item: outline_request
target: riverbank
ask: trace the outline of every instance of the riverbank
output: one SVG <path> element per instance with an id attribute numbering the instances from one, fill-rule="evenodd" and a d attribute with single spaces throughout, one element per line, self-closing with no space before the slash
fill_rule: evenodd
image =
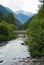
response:
<path id="1" fill-rule="evenodd" d="M 1 64 L 5 61 L 3 59 L 2 61 L 1 59 L 0 64 L 5 65 L 5 64 L 8 65 L 44 65 L 44 60 L 38 59 L 33 59 L 35 58 L 32 59 L 29 57 L 25 58 L 12 58 L 12 60 L 10 61 L 5 62 L 7 63 Z"/>
<path id="2" fill-rule="evenodd" d="M 1 53 L 0 58 L 0 64 L 3 65 L 44 65 L 44 60 L 43 59 L 35 58 L 31 58 L 29 52 L 28 51 L 28 47 L 24 45 L 20 44 L 25 42 L 23 40 L 22 38 L 17 38 L 17 39 L 9 41 L 7 44 L 7 45 L 1 47 L 0 50 L 0 55 Z"/>
<path id="3" fill-rule="evenodd" d="M 44 61 L 44 57 L 40 58 L 36 58 L 26 57 L 28 58 L 13 58 L 15 61 L 17 59 L 19 63 L 20 62 L 43 62 Z"/>
<path id="4" fill-rule="evenodd" d="M 3 41 L 5 42 L 0 42 L 0 46 L 3 46 L 7 44 L 9 42 L 7 41 Z"/>
<path id="5" fill-rule="evenodd" d="M 7 41 L 0 41 L 0 46 L 4 46 L 5 45 L 10 41 L 17 39 L 15 37 L 14 39 Z"/>

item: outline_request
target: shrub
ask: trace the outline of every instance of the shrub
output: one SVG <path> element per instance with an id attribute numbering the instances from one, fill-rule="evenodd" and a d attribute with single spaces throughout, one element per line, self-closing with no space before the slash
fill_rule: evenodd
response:
<path id="1" fill-rule="evenodd" d="M 37 15 L 35 15 L 35 17 L 30 21 L 29 26 L 27 32 L 28 41 L 27 39 L 28 42 L 27 43 L 29 50 L 31 56 L 34 57 L 39 57 L 44 56 L 44 16 L 43 11 L 44 13 L 44 7 L 43 9 L 44 6 L 42 6 L 41 10 L 42 8 L 42 10 L 39 11 Z M 41 19 L 41 17 L 42 17 L 42 18 Z"/>
<path id="2" fill-rule="evenodd" d="M 0 41 L 5 41 L 13 39 L 17 37 L 17 35 L 13 32 L 15 29 L 14 25 L 3 22 L 1 23 L 0 24 Z M 14 26 L 14 30 L 13 28 Z"/>

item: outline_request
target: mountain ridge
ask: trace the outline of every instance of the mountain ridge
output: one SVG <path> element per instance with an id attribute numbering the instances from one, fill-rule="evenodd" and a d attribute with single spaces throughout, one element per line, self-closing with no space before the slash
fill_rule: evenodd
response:
<path id="1" fill-rule="evenodd" d="M 9 15 L 11 12 L 13 14 L 16 21 L 15 21 L 18 26 L 22 24 L 21 19 L 20 21 L 20 17 L 19 19 L 18 16 L 10 9 L 2 5 L 0 5 L 0 12 L 2 12 L 5 17 Z"/>
<path id="2" fill-rule="evenodd" d="M 20 17 L 21 21 L 22 19 L 23 24 L 27 22 L 30 18 L 34 16 L 34 13 L 28 12 L 21 10 L 15 12 L 18 16 L 19 17 Z"/>
<path id="3" fill-rule="evenodd" d="M 8 16 L 9 13 L 12 13 L 14 15 L 15 21 L 19 28 L 21 26 L 27 22 L 28 22 L 28 20 L 34 16 L 34 13 L 31 13 L 30 11 L 30 13 L 22 10 L 14 12 L 10 9 L 2 5 L 0 5 L 0 12 L 2 12 L 5 17 Z"/>

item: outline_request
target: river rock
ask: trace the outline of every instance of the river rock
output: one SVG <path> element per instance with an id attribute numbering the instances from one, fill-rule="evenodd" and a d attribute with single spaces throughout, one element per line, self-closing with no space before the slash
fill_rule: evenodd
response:
<path id="1" fill-rule="evenodd" d="M 2 61 L 4 60 L 0 60 L 0 63 L 4 62 Z"/>
<path id="2" fill-rule="evenodd" d="M 31 59 L 32 62 L 37 62 L 37 59 L 33 59 L 35 58 Z"/>
<path id="3" fill-rule="evenodd" d="M 21 45 L 24 45 L 24 43 L 21 43 Z"/>
<path id="4" fill-rule="evenodd" d="M 20 57 L 19 62 L 24 62 L 22 58 L 21 59 Z"/>
<path id="5" fill-rule="evenodd" d="M 0 54 L 0 63 L 2 63 L 4 59 L 2 54 L 1 56 Z"/>
<path id="6" fill-rule="evenodd" d="M 38 59 L 39 62 L 42 62 L 44 60 L 42 59 Z"/>

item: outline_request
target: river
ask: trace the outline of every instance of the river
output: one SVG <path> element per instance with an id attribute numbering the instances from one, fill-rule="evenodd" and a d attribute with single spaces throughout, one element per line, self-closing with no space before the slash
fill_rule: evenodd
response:
<path id="1" fill-rule="evenodd" d="M 27 46 L 20 44 L 25 42 L 23 40 L 22 38 L 18 38 L 14 40 L 7 42 L 9 43 L 4 46 L 1 46 L 0 49 L 0 61 L 3 60 L 2 64 L 1 62 L 0 65 L 44 65 L 44 63 L 37 63 L 39 62 L 35 63 L 29 62 L 24 62 L 21 60 L 28 58 L 26 57 L 30 57 L 30 54 L 29 54 Z"/>

